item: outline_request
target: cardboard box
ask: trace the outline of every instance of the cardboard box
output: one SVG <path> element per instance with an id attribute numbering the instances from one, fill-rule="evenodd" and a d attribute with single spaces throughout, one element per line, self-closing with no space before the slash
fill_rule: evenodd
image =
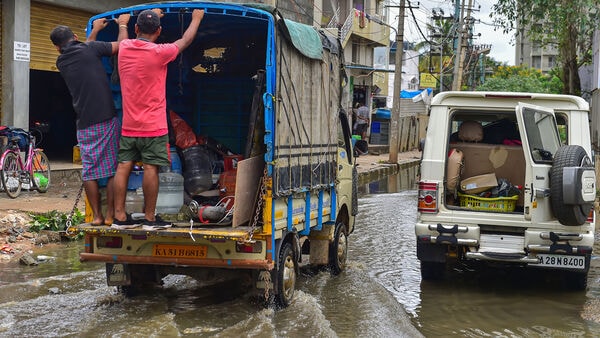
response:
<path id="1" fill-rule="evenodd" d="M 476 194 L 498 186 L 496 175 L 492 173 L 487 174 L 475 176 L 465 179 L 461 181 L 461 190 L 468 194 Z"/>
<path id="2" fill-rule="evenodd" d="M 505 178 L 514 185 L 525 186 L 525 167 L 526 167 L 523 149 L 521 146 L 512 146 L 502 145 L 467 143 L 457 143 L 450 146 L 463 151 L 464 157 L 464 165 L 462 171 L 461 177 L 466 178 L 489 173 L 495 173 L 497 178 Z M 522 193 L 516 205 L 523 206 L 523 195 Z"/>

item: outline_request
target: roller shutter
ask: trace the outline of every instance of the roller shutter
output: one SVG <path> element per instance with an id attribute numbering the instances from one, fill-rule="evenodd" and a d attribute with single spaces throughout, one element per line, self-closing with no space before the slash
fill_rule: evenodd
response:
<path id="1" fill-rule="evenodd" d="M 56 60 L 58 53 L 51 41 L 49 37 L 51 30 L 58 25 L 64 25 L 69 26 L 81 41 L 85 41 L 86 36 L 85 29 L 89 18 L 95 14 L 68 8 L 52 6 L 44 3 L 31 2 L 30 25 L 30 40 L 31 44 L 30 69 L 49 71 L 58 71 L 56 67 Z"/>

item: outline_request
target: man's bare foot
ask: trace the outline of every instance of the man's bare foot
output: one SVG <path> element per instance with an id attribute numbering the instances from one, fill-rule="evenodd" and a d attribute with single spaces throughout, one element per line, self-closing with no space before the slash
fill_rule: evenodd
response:
<path id="1" fill-rule="evenodd" d="M 91 225 L 96 226 L 104 225 L 105 223 L 105 222 L 104 218 L 100 217 L 95 217 L 91 223 Z"/>

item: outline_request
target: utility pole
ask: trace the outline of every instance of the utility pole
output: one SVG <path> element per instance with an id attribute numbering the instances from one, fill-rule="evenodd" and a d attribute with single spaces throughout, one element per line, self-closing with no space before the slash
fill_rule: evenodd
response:
<path id="1" fill-rule="evenodd" d="M 446 37 L 443 35 L 444 31 L 441 30 L 439 32 L 435 31 L 430 37 L 432 40 L 435 39 L 439 41 L 440 54 L 439 69 L 439 91 L 440 93 L 444 91 L 444 84 L 443 61 L 444 41 Z M 448 16 L 444 16 L 444 11 L 440 8 L 433 8 L 432 13 L 432 19 L 433 21 L 431 26 L 435 27 L 439 25 L 435 23 L 439 23 L 440 30 L 444 26 L 444 21 L 450 19 L 454 19 L 453 15 Z M 431 52 L 429 57 L 432 57 Z"/>
<path id="2" fill-rule="evenodd" d="M 392 100 L 393 104 L 390 124 L 389 157 L 389 163 L 398 163 L 399 140 L 400 101 L 402 68 L 403 42 L 404 19 L 405 13 L 405 0 L 400 0 L 399 11 L 398 25 L 396 37 L 396 44 L 394 86 L 394 91 Z"/>
<path id="3" fill-rule="evenodd" d="M 473 3 L 473 0 L 469 0 L 469 3 L 467 7 L 467 24 L 465 24 L 464 7 L 461 8 L 461 14 L 459 24 L 459 28 L 461 29 L 457 52 L 455 55 L 455 59 L 454 76 L 453 82 L 452 89 L 456 91 L 460 90 L 462 83 L 462 78 L 464 69 L 465 49 L 466 51 L 467 38 L 469 30 L 467 26 L 470 24 L 471 18 L 471 11 Z"/>

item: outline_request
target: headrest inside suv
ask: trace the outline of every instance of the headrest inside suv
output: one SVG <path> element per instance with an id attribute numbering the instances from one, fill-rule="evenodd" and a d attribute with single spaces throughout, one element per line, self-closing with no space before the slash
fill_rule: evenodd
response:
<path id="1" fill-rule="evenodd" d="M 464 121 L 459 127 L 458 133 L 458 137 L 461 141 L 468 142 L 479 142 L 483 140 L 483 130 L 482 126 L 479 122 L 475 121 Z"/>

